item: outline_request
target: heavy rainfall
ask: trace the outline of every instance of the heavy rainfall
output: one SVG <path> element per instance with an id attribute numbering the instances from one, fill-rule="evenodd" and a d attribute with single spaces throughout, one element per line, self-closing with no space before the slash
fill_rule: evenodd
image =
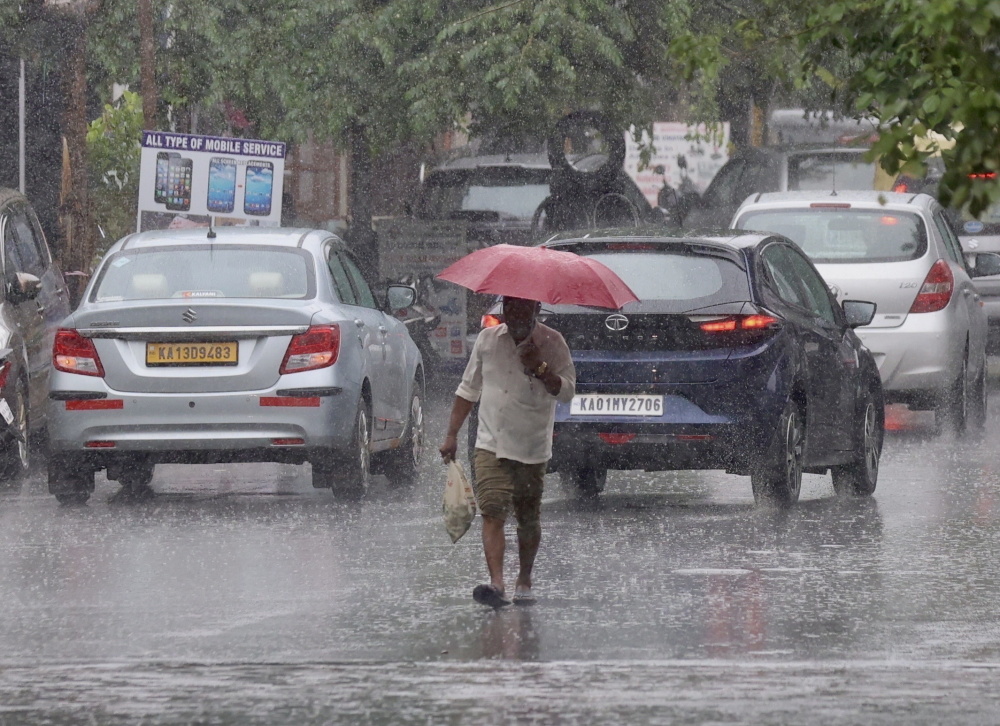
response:
<path id="1" fill-rule="evenodd" d="M 1000 387 L 1000 11 L 992 0 L 876 4 L 847 0 L 800 8 L 770 0 L 647 2 L 218 1 L 190 0 L 0 0 L 0 724 L 996 724 L 1000 670 L 1000 417 L 993 403 Z"/>

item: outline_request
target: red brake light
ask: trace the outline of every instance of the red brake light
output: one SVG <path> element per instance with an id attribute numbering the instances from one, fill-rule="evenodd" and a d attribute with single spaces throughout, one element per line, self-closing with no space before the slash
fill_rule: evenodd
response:
<path id="1" fill-rule="evenodd" d="M 969 179 L 982 179 L 991 180 L 997 178 L 997 172 L 985 172 L 983 173 L 974 173 L 969 175 Z"/>
<path id="2" fill-rule="evenodd" d="M 812 208 L 826 208 L 843 209 L 847 209 L 851 208 L 851 203 L 811 203 L 810 206 Z"/>
<path id="3" fill-rule="evenodd" d="M 56 333 L 53 350 L 53 364 L 54 368 L 63 372 L 100 377 L 104 377 L 105 373 L 94 344 L 92 340 L 84 337 L 77 331 L 73 329 L 58 329 Z"/>
<path id="4" fill-rule="evenodd" d="M 894 185 L 892 191 L 898 193 L 906 193 L 908 190 L 908 186 L 907 182 L 903 181 L 898 183 Z"/>
<path id="5" fill-rule="evenodd" d="M 938 311 L 946 307 L 950 301 L 954 287 L 954 279 L 950 268 L 945 260 L 939 259 L 932 267 L 928 273 L 919 292 L 911 306 L 909 313 L 925 313 Z"/>
<path id="6" fill-rule="evenodd" d="M 283 374 L 318 369 L 333 365 L 338 360 L 341 336 L 339 326 L 335 325 L 311 326 L 306 332 L 294 336 L 290 342 L 278 373 Z"/>
<path id="7" fill-rule="evenodd" d="M 711 333 L 732 332 L 739 330 L 759 330 L 769 328 L 779 323 L 778 318 L 768 315 L 756 314 L 754 315 L 738 316 L 702 323 L 700 327 L 702 331 Z"/>
<path id="8" fill-rule="evenodd" d="M 482 316 L 481 321 L 481 327 L 485 329 L 499 326 L 503 321 L 500 316 L 493 314 L 487 314 Z"/>

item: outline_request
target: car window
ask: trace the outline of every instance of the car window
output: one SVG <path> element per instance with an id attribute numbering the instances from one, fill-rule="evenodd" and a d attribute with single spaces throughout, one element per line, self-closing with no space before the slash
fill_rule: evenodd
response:
<path id="1" fill-rule="evenodd" d="M 788 190 L 818 190 L 843 189 L 870 190 L 874 188 L 877 165 L 873 162 L 865 162 L 859 154 L 851 153 L 825 154 L 796 154 L 788 157 Z"/>
<path id="2" fill-rule="evenodd" d="M 775 292 L 784 302 L 803 309 L 808 307 L 803 294 L 799 287 L 795 282 L 793 270 L 789 269 L 787 256 L 782 254 L 782 245 L 775 244 L 766 248 L 761 255 L 765 271 Z"/>
<path id="3" fill-rule="evenodd" d="M 343 263 L 354 289 L 358 305 L 368 308 L 377 309 L 378 305 L 370 288 L 356 264 L 355 264 L 348 254 L 340 253 Z"/>
<path id="4" fill-rule="evenodd" d="M 181 298 L 191 299 L 228 297 L 303 299 L 315 296 L 310 255 L 301 250 L 252 246 L 211 247 L 187 245 L 163 248 L 126 249 L 113 254 L 102 266 L 90 300 L 100 302 L 125 300 Z"/>
<path id="5" fill-rule="evenodd" d="M 3 266 L 4 278 L 6 282 L 11 283 L 16 281 L 16 273 L 22 270 L 19 258 L 17 254 L 17 247 L 13 221 L 9 212 L 0 221 L 3 226 Z"/>
<path id="6" fill-rule="evenodd" d="M 746 171 L 747 163 L 744 159 L 733 159 L 726 163 L 715 176 L 704 194 L 703 201 L 708 206 L 714 206 L 737 205 L 747 197 L 752 190 L 744 193 L 743 177 Z"/>
<path id="7" fill-rule="evenodd" d="M 964 260 L 961 250 L 961 246 L 950 225 L 940 210 L 933 212 L 933 219 L 938 231 L 942 238 L 947 255 L 952 261 L 964 266 Z"/>
<path id="8" fill-rule="evenodd" d="M 820 275 L 800 252 L 786 245 L 779 245 L 779 253 L 787 262 L 788 267 L 799 282 L 802 290 L 806 308 L 823 320 L 831 324 L 836 324 L 837 319 L 828 286 Z"/>
<path id="9" fill-rule="evenodd" d="M 418 206 L 418 216 L 429 219 L 465 219 L 477 212 L 493 213 L 501 219 L 530 220 L 538 207 L 550 194 L 549 180 L 552 171 L 545 169 L 523 169 L 511 167 L 490 169 L 443 171 L 430 176 L 421 191 L 421 196 Z"/>
<path id="10" fill-rule="evenodd" d="M 43 269 L 47 269 L 52 262 L 51 251 L 49 247 L 37 216 L 30 207 L 26 207 L 28 219 L 30 223 L 34 238 L 38 247 L 38 251 L 41 259 Z"/>
<path id="11" fill-rule="evenodd" d="M 926 230 L 922 218 L 913 213 L 890 211 L 826 207 L 767 210 L 749 210 L 735 222 L 736 228 L 780 234 L 796 243 L 815 264 L 891 262 L 919 259 L 927 252 Z"/>
<path id="12" fill-rule="evenodd" d="M 731 260 L 709 255 L 698 255 L 680 252 L 632 251 L 596 251 L 578 250 L 583 254 L 602 263 L 614 271 L 640 299 L 674 302 L 676 311 L 684 311 L 713 303 L 749 299 L 749 285 L 746 273 Z"/>
<path id="13" fill-rule="evenodd" d="M 28 210 L 22 205 L 16 204 L 12 209 L 11 219 L 16 239 L 15 243 L 21 271 L 29 273 L 41 278 L 44 274 L 47 265 L 40 244 L 40 240 L 36 239 L 35 232 L 31 223 Z"/>
<path id="14" fill-rule="evenodd" d="M 327 264 L 332 277 L 335 289 L 339 300 L 343 303 L 351 305 L 358 305 L 357 298 L 340 256 L 331 246 L 327 252 Z"/>

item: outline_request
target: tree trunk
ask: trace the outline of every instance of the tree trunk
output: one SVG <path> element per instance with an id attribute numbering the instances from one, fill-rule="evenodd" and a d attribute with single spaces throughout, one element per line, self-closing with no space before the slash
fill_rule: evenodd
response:
<path id="1" fill-rule="evenodd" d="M 354 126 L 348 133 L 348 141 L 350 153 L 350 167 L 348 197 L 350 221 L 347 237 L 347 242 L 356 256 L 366 276 L 372 281 L 377 280 L 379 266 L 377 240 L 372 227 L 372 214 L 373 208 L 371 195 L 372 183 L 373 161 L 363 126 Z"/>
<path id="2" fill-rule="evenodd" d="M 140 84 L 143 112 L 143 128 L 149 130 L 156 130 L 157 124 L 158 90 L 156 84 L 155 33 L 152 4 L 152 0 L 138 0 L 137 17 L 140 40 Z"/>
<path id="3" fill-rule="evenodd" d="M 86 70 L 86 15 L 82 12 L 74 15 L 67 38 L 68 51 L 64 79 L 65 104 L 62 127 L 64 140 L 63 183 L 60 201 L 60 225 L 63 239 L 60 248 L 60 257 L 64 271 L 88 271 L 94 252 L 94 242 L 91 227 L 88 192 L 87 157 L 86 137 L 87 131 L 86 102 L 87 87 Z M 73 304 L 78 300 L 87 279 L 81 276 L 70 276 Z"/>

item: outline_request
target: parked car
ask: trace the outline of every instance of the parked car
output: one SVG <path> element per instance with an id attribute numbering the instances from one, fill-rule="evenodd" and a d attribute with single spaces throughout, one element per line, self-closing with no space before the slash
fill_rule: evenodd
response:
<path id="1" fill-rule="evenodd" d="M 770 234 L 744 233 L 704 236 L 649 229 L 592 232 L 583 236 L 561 235 L 545 245 L 595 258 L 615 271 L 641 299 L 615 312 L 575 306 L 545 306 L 544 321 L 561 332 L 570 346 L 577 373 L 576 395 L 570 404 L 557 404 L 551 469 L 582 494 L 595 495 L 603 490 L 608 469 L 720 469 L 750 477 L 755 500 L 791 504 L 799 497 L 802 472 L 831 473 L 837 493 L 868 496 L 876 487 L 883 429 L 883 394 L 875 362 L 852 329 L 871 320 L 876 306 L 865 301 L 846 301 L 842 307 L 834 299 L 816 269 L 792 242 Z"/>
<path id="2" fill-rule="evenodd" d="M 396 481 L 413 479 L 423 444 L 423 377 L 421 355 L 394 313 L 414 303 L 413 287 L 390 285 L 380 305 L 340 238 L 321 230 L 265 228 L 223 228 L 149 232 L 128 236 L 112 246 L 98 267 L 79 307 L 64 321 L 55 338 L 49 413 L 49 490 L 62 503 L 83 503 L 94 489 L 94 474 L 101 469 L 127 489 L 147 489 L 156 463 L 276 461 L 312 465 L 313 487 L 332 489 L 335 495 L 354 498 L 365 492 L 373 459 Z"/>
<path id="3" fill-rule="evenodd" d="M 980 255 L 976 270 L 968 269 L 958 240 L 947 221 L 942 207 L 927 194 L 859 192 L 758 194 L 747 199 L 732 220 L 733 228 L 778 233 L 794 241 L 811 259 L 840 299 L 858 297 L 876 302 L 879 313 L 857 334 L 873 353 L 879 367 L 887 401 L 904 403 L 917 410 L 934 409 L 941 420 L 964 432 L 968 421 L 978 430 L 985 424 L 987 400 L 986 314 L 972 277 L 1000 273 L 1000 255 Z"/>
<path id="4" fill-rule="evenodd" d="M 46 397 L 48 391 L 52 342 L 59 322 L 69 313 L 69 294 L 61 271 L 53 259 L 36 215 L 27 199 L 17 191 L 0 188 L 0 238 L 3 244 L 2 257 L 3 291 L 0 301 L 0 488 L 16 487 L 29 465 L 31 435 L 43 431 L 46 424 Z"/>
<path id="5" fill-rule="evenodd" d="M 735 153 L 718 172 L 701 197 L 694 193 L 679 197 L 668 189 L 661 193 L 660 205 L 687 229 L 725 229 L 744 199 L 752 193 L 794 190 L 870 190 L 878 188 L 880 172 L 876 163 L 865 161 L 864 156 L 869 148 L 843 146 L 835 147 L 786 147 L 747 148 Z"/>

